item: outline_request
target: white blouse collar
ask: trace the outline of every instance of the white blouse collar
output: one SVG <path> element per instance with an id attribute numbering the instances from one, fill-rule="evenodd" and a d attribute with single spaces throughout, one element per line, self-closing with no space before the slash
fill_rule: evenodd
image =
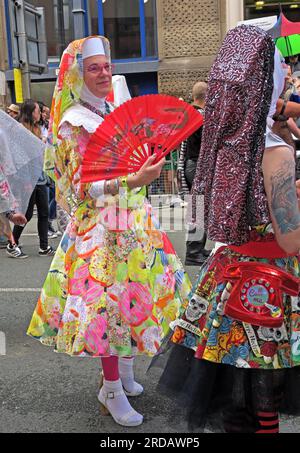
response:
<path id="1" fill-rule="evenodd" d="M 80 97 L 82 101 L 87 102 L 87 103 L 104 113 L 105 111 L 105 98 L 98 98 L 94 95 L 91 92 L 88 88 L 84 82 L 81 92 Z"/>

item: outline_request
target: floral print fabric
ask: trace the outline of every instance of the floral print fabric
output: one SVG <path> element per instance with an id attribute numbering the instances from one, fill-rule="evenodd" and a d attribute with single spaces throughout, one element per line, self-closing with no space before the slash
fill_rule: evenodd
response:
<path id="1" fill-rule="evenodd" d="M 179 314 L 181 306 L 187 302 L 191 284 L 166 234 L 161 230 L 151 206 L 146 199 L 144 188 L 130 191 L 124 182 L 124 188 L 117 206 L 118 197 L 106 196 L 104 206 L 97 207 L 97 200 L 89 196 L 89 185 L 81 186 L 80 181 L 80 164 L 90 135 L 82 128 L 63 123 L 59 131 L 58 162 L 60 158 L 65 168 L 65 181 L 78 203 L 59 246 L 44 285 L 27 334 L 39 339 L 44 344 L 54 346 L 56 351 L 78 356 L 132 355 L 136 351 L 149 355 L 155 354 L 159 348 L 162 340 L 168 331 L 170 322 L 174 321 Z"/>
<path id="2" fill-rule="evenodd" d="M 284 324 L 279 328 L 272 328 L 260 327 L 237 321 L 225 315 L 221 316 L 216 313 L 219 298 L 227 283 L 220 278 L 222 270 L 226 265 L 236 261 L 258 261 L 272 264 L 290 273 L 295 276 L 300 277 L 299 261 L 297 257 L 292 257 L 281 259 L 256 259 L 247 257 L 234 252 L 229 248 L 225 248 L 211 257 L 201 270 L 198 281 L 193 290 L 193 294 L 188 305 L 177 326 L 172 337 L 173 342 L 198 351 L 197 358 L 201 358 L 212 362 L 232 365 L 239 368 L 249 368 L 274 369 L 289 368 L 300 365 L 300 302 L 299 297 L 291 297 L 284 294 Z M 263 227 L 259 227 L 254 235 L 258 241 L 268 239 L 268 235 Z M 206 306 L 197 299 L 197 294 L 203 295 L 207 302 Z M 201 342 L 202 346 L 200 354 L 198 346 Z"/>

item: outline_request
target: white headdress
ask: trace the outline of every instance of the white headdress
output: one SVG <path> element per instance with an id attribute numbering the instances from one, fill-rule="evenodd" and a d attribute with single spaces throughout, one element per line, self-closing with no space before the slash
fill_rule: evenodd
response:
<path id="1" fill-rule="evenodd" d="M 268 114 L 268 118 L 267 122 L 269 127 L 272 127 L 273 123 L 274 122 L 272 118 L 276 112 L 276 108 L 277 102 L 281 95 L 283 91 L 285 83 L 286 72 L 283 67 L 284 60 L 281 54 L 277 48 L 275 48 L 274 60 L 273 87 L 273 91 L 270 109 Z"/>
<path id="2" fill-rule="evenodd" d="M 103 43 L 101 38 L 99 37 L 91 37 L 93 38 L 86 39 L 83 44 L 82 49 L 82 58 L 83 60 L 89 57 L 99 55 L 106 55 Z"/>

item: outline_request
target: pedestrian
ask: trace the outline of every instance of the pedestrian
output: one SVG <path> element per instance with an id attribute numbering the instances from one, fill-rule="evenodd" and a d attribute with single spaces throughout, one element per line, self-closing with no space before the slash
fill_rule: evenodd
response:
<path id="1" fill-rule="evenodd" d="M 288 58 L 288 63 L 291 69 L 291 74 L 295 73 L 296 71 L 300 71 L 300 65 L 299 56 L 297 53 L 296 55 L 290 56 Z"/>
<path id="2" fill-rule="evenodd" d="M 198 229 L 196 225 L 189 221 L 186 243 L 186 251 L 185 264 L 186 266 L 203 264 L 206 259 L 210 255 L 210 251 L 206 250 L 205 247 L 207 236 L 204 230 Z M 184 174 L 183 176 L 187 184 L 190 193 L 192 187 L 201 145 L 203 126 L 202 126 L 190 136 L 182 146 L 184 153 Z M 192 92 L 193 101 L 192 106 L 204 117 L 205 102 L 207 87 L 207 83 L 199 81 L 194 84 Z"/>
<path id="3" fill-rule="evenodd" d="M 39 101 L 38 102 L 38 103 L 40 111 L 40 118 L 39 122 L 41 137 L 43 142 L 45 143 L 47 142 L 48 128 L 48 123 L 46 120 L 46 115 L 44 112 L 44 110 L 46 107 L 43 102 Z"/>
<path id="4" fill-rule="evenodd" d="M 175 330 L 167 349 L 172 349 L 160 381 L 159 390 L 184 398 L 188 411 L 187 417 L 191 430 L 208 428 L 225 432 L 244 432 L 275 433 L 279 430 L 278 412 L 300 414 L 299 386 L 300 382 L 300 315 L 299 282 L 300 215 L 298 203 L 300 191 L 296 189 L 294 148 L 281 137 L 288 131 L 284 120 L 272 119 L 276 109 L 276 103 L 284 87 L 286 68 L 271 38 L 262 29 L 243 25 L 232 30 L 227 34 L 210 72 L 202 144 L 193 189 L 193 194 L 205 193 L 205 218 L 209 238 L 226 244 L 217 251 L 200 270 L 200 274 L 185 312 L 174 324 Z M 237 66 L 235 61 L 243 61 L 243 67 Z"/>
<path id="5" fill-rule="evenodd" d="M 20 111 L 20 109 L 18 105 L 14 104 L 10 104 L 10 105 L 7 109 L 6 113 L 14 119 L 17 119 L 19 115 Z"/>
<path id="6" fill-rule="evenodd" d="M 0 164 L 0 230 L 1 236 L 5 241 L 5 247 L 6 249 L 8 239 L 15 247 L 15 252 L 19 258 L 27 258 L 27 256 L 16 246 L 9 223 L 10 221 L 16 225 L 22 225 L 28 223 L 24 215 L 14 209 L 15 201 L 14 197 L 12 193 L 6 177 L 4 173 L 4 169 L 2 164 Z M 1 132 L 0 130 L 0 143 L 1 141 Z"/>
<path id="7" fill-rule="evenodd" d="M 185 159 L 185 176 L 188 186 L 190 192 L 191 190 L 194 178 L 198 159 L 200 150 L 203 127 L 202 125 L 198 130 L 194 132 L 191 136 L 187 138 L 187 143 Z M 205 105 L 205 101 L 207 90 L 207 83 L 199 81 L 194 84 L 192 91 L 193 101 L 192 106 L 204 117 Z"/>
<path id="8" fill-rule="evenodd" d="M 52 256 L 54 253 L 54 249 L 48 243 L 48 223 L 49 211 L 48 202 L 47 179 L 43 171 L 30 198 L 27 210 L 25 216 L 28 222 L 32 219 L 34 207 L 36 204 L 37 210 L 37 222 L 40 247 L 38 252 L 39 256 Z M 40 119 L 40 109 L 38 103 L 32 100 L 27 100 L 21 105 L 19 122 L 28 130 L 38 138 L 42 139 L 39 123 Z M 16 224 L 12 232 L 16 243 L 19 247 L 19 240 L 24 229 L 24 227 Z M 11 257 L 15 258 L 14 245 L 9 243 L 7 247 L 7 254 Z"/>
<path id="9" fill-rule="evenodd" d="M 111 414 L 116 423 L 125 426 L 139 426 L 144 417 L 133 409 L 127 397 L 140 395 L 144 388 L 134 380 L 133 363 L 135 353 L 152 355 L 156 353 L 171 321 L 175 319 L 191 288 L 189 280 L 166 234 L 161 230 L 145 195 L 145 186 L 158 177 L 165 160 L 153 165 L 155 157 L 151 156 L 137 174 L 106 181 L 102 180 L 89 184 L 82 184 L 80 179 L 81 163 L 90 137 L 114 107 L 105 100 L 111 89 L 112 71 L 109 42 L 105 37 L 91 37 L 70 43 L 63 55 L 52 105 L 49 134 L 53 141 L 48 150 L 46 161 L 50 175 L 55 180 L 58 204 L 68 211 L 71 218 L 54 258 L 27 333 L 38 339 L 44 344 L 55 347 L 55 351 L 79 357 L 95 357 L 101 360 L 103 373 L 98 398 L 103 411 Z M 132 223 L 115 225 L 116 217 L 116 206 L 120 197 L 128 203 L 128 212 Z"/>
<path id="10" fill-rule="evenodd" d="M 46 186 L 47 186 L 49 206 L 48 232 L 48 237 L 52 239 L 57 238 L 60 233 L 54 227 L 53 223 L 57 216 L 57 206 L 55 198 L 55 183 L 51 178 L 46 176 L 47 182 Z M 44 143 L 47 143 L 49 122 L 48 116 L 49 112 L 49 108 L 42 102 L 38 102 L 40 109 L 41 114 L 39 124 L 41 132 L 41 136 Z"/>
<path id="11" fill-rule="evenodd" d="M 44 124 L 48 131 L 49 123 L 50 113 L 50 109 L 47 105 L 43 104 L 43 108 L 41 112 L 41 116 Z"/>
<path id="12" fill-rule="evenodd" d="M 53 223 L 57 217 L 57 205 L 55 195 L 55 184 L 53 180 L 49 177 L 48 178 L 48 187 L 49 205 L 49 209 L 48 230 L 48 237 L 51 238 L 55 238 L 62 234 L 61 231 L 56 230 Z"/>
<path id="13" fill-rule="evenodd" d="M 10 116 L 0 110 L 0 232 L 2 240 L 1 242 L 6 248 L 9 240 L 11 251 L 11 257 L 23 259 L 27 257 L 17 245 L 13 236 L 9 222 L 19 225 L 24 225 L 28 222 L 24 214 L 26 211 L 30 197 L 42 170 L 43 156 L 43 145 L 29 132 Z"/>

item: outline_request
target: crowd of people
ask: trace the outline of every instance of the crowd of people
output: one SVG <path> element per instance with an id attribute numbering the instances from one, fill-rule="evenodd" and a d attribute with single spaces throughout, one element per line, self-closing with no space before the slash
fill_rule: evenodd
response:
<path id="1" fill-rule="evenodd" d="M 33 204 L 37 205 L 41 256 L 55 254 L 31 320 L 27 333 L 42 343 L 70 356 L 98 358 L 101 368 L 98 398 L 103 414 L 110 414 L 118 425 L 133 427 L 143 423 L 143 415 L 133 409 L 129 398 L 139 396 L 145 389 L 134 377 L 134 355 L 141 354 L 154 357 L 151 368 L 159 364 L 163 371 L 156 390 L 172 397 L 185 412 L 190 430 L 202 430 L 208 426 L 217 431 L 271 433 L 279 432 L 279 413 L 300 414 L 300 305 L 299 301 L 300 281 L 299 251 L 300 247 L 300 185 L 295 176 L 295 151 L 289 119 L 300 117 L 300 103 L 285 98 L 289 69 L 266 32 L 256 27 L 242 25 L 228 32 L 212 67 L 207 83 L 197 81 L 193 90 L 193 105 L 204 118 L 204 126 L 182 144 L 179 172 L 182 182 L 180 186 L 192 195 L 192 204 L 186 263 L 200 266 L 197 282 L 193 286 L 167 235 L 161 228 L 146 195 L 146 187 L 160 176 L 165 160 L 156 161 L 153 154 L 135 174 L 89 183 L 81 183 L 82 162 L 90 137 L 115 106 L 106 100 L 111 89 L 112 73 L 109 41 L 103 36 L 89 37 L 70 43 L 63 55 L 54 95 L 49 125 L 45 117 L 43 126 L 48 129 L 44 174 L 40 176 L 25 215 L 26 222 L 32 218 Z M 53 179 L 57 204 L 69 215 L 69 222 L 56 252 L 48 245 L 49 205 L 47 177 Z M 39 104 L 27 100 L 19 111 L 18 120 L 37 137 L 43 139 Z M 198 196 L 204 197 L 205 223 L 201 237 L 195 237 L 200 222 L 193 205 Z M 8 253 L 19 244 L 24 218 L 14 219 L 15 213 L 7 211 L 9 218 L 17 224 L 12 232 L 16 242 L 8 244 Z M 116 222 L 111 213 L 120 200 L 126 200 L 130 221 L 124 223 L 121 207 L 113 211 L 123 222 Z M 205 244 L 206 236 L 217 244 L 210 257 L 206 257 Z M 10 114 L 15 114 L 13 105 L 9 107 Z"/>
<path id="2" fill-rule="evenodd" d="M 37 253 L 41 256 L 50 256 L 54 255 L 54 248 L 48 244 L 49 238 L 55 238 L 62 233 L 54 229 L 53 221 L 56 217 L 55 186 L 53 181 L 43 171 L 33 191 L 29 201 L 28 207 L 22 222 L 15 223 L 11 236 L 7 242 L 7 237 L 3 236 L 0 237 L 0 247 L 6 247 L 7 253 L 11 258 L 22 259 L 29 257 L 23 251 L 20 242 L 20 238 L 26 223 L 32 219 L 35 205 L 37 212 L 37 223 L 40 249 Z M 7 114 L 22 125 L 39 139 L 46 143 L 47 139 L 50 114 L 50 108 L 40 102 L 28 99 L 22 105 L 12 104 L 7 108 Z"/>

